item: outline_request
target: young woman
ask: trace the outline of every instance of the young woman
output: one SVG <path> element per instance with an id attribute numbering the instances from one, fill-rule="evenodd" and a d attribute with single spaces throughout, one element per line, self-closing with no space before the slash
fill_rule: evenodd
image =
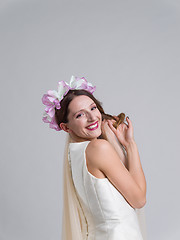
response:
<path id="1" fill-rule="evenodd" d="M 119 118 L 105 113 L 100 103 L 92 94 L 95 88 L 83 78 L 76 78 L 72 76 L 70 85 L 62 81 L 59 84 L 58 92 L 54 91 L 50 91 L 42 97 L 43 103 L 47 106 L 45 110 L 44 121 L 50 123 L 50 127 L 59 130 L 64 130 L 67 134 L 67 140 L 64 158 L 64 198 L 62 240 L 140 240 L 145 239 L 137 215 L 136 209 L 140 209 L 146 204 L 146 182 L 139 156 L 138 149 L 134 139 L 132 121 L 126 116 L 127 124 L 123 122 L 116 129 L 113 125 Z"/>

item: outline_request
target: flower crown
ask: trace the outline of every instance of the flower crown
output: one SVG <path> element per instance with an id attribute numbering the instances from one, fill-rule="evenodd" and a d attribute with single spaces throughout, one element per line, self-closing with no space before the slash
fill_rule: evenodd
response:
<path id="1" fill-rule="evenodd" d="M 49 127 L 58 131 L 63 130 L 58 125 L 55 119 L 55 108 L 58 109 L 60 109 L 61 108 L 60 103 L 61 101 L 68 92 L 69 90 L 78 89 L 84 89 L 91 93 L 91 94 L 95 91 L 96 87 L 97 86 L 94 86 L 83 77 L 81 78 L 72 76 L 69 84 L 67 82 L 63 81 L 58 82 L 58 91 L 54 90 L 48 90 L 46 95 L 45 93 L 42 98 L 42 102 L 45 106 L 46 105 L 45 111 L 43 114 L 43 119 L 42 117 L 43 122 L 48 123 L 49 123 Z"/>

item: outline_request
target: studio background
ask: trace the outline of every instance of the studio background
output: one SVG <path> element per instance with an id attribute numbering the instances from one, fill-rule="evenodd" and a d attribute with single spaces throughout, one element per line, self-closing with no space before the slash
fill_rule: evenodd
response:
<path id="1" fill-rule="evenodd" d="M 41 121 L 44 107 L 41 101 L 42 95 L 50 89 L 57 89 L 58 81 L 63 80 L 69 82 L 72 75 L 86 78 L 90 82 L 97 87 L 94 94 L 102 103 L 106 113 L 116 115 L 122 112 L 126 113 L 132 121 L 134 128 L 134 132 L 147 182 L 146 224 L 149 240 L 176 240 L 180 238 L 179 217 L 179 204 L 180 200 L 179 187 L 179 148 L 180 144 L 179 135 L 180 114 L 179 109 L 180 43 L 180 2 L 175 0 L 135 0 L 108 1 L 104 0 L 79 1 L 35 0 L 0 0 L 0 39 L 1 121 L 0 197 L 0 240 L 60 240 L 62 219 L 62 169 L 65 132 L 57 132 Z"/>

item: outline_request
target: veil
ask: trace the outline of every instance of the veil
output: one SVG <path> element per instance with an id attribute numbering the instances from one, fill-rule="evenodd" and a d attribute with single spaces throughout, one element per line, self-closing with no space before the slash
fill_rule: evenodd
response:
<path id="1" fill-rule="evenodd" d="M 83 240 L 86 238 L 86 234 L 88 227 L 87 221 L 84 213 L 79 199 L 73 183 L 70 166 L 68 158 L 69 157 L 68 150 L 69 145 L 70 141 L 70 137 L 69 133 L 66 133 L 66 138 L 64 154 L 63 171 L 63 207 L 62 224 L 62 228 L 61 239 L 64 240 Z M 140 209 L 135 209 L 139 223 L 141 232 L 143 237 L 143 240 L 147 240 L 146 228 L 144 207 Z"/>
<path id="2" fill-rule="evenodd" d="M 143 207 L 139 209 L 135 209 L 139 224 L 141 232 L 143 239 L 143 240 L 147 240 L 147 233 L 146 224 L 145 211 L 145 207 Z"/>
<path id="3" fill-rule="evenodd" d="M 62 235 L 61 239 L 64 240 L 84 240 L 85 238 L 86 231 L 87 227 L 87 223 L 86 218 L 84 214 L 74 186 L 72 178 L 70 166 L 68 158 L 69 154 L 68 153 L 68 149 L 70 141 L 70 136 L 68 132 L 66 135 L 65 149 L 64 152 L 63 174 L 63 205 L 62 226 Z"/>

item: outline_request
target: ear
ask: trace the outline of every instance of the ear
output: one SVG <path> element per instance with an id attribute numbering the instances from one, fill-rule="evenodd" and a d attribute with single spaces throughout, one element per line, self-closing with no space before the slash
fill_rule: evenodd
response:
<path id="1" fill-rule="evenodd" d="M 66 132 L 70 133 L 71 131 L 67 125 L 66 123 L 60 123 L 60 125 L 59 125 L 61 129 L 65 131 Z"/>

